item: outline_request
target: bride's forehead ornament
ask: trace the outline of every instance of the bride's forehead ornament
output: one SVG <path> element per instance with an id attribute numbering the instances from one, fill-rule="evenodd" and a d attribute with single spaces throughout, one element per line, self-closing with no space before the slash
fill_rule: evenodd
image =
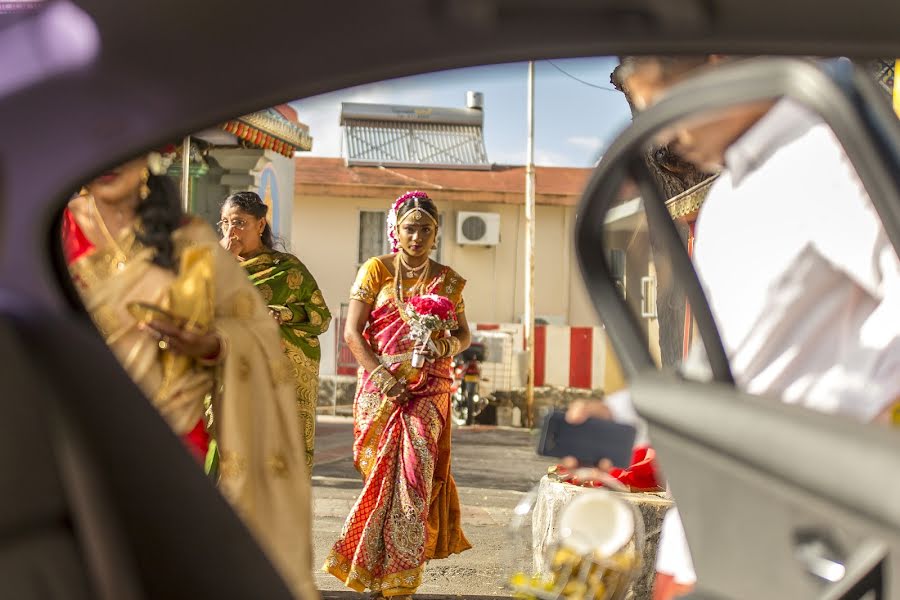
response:
<path id="1" fill-rule="evenodd" d="M 386 221 L 387 236 L 389 240 L 392 253 L 398 253 L 400 248 L 397 230 L 399 225 L 411 218 L 417 223 L 421 222 L 423 218 L 429 221 L 436 227 L 439 225 L 435 217 L 422 207 L 421 202 L 429 199 L 428 195 L 423 191 L 415 190 L 406 193 L 397 198 L 392 205 L 391 209 L 388 213 Z M 414 204 L 413 208 L 406 212 L 402 218 L 398 218 L 398 212 L 401 206 L 410 199 L 414 199 Z"/>

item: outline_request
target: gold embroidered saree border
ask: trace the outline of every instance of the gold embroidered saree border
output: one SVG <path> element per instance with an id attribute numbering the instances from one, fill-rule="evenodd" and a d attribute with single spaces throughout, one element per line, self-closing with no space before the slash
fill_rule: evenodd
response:
<path id="1" fill-rule="evenodd" d="M 414 594 L 421 584 L 422 575 L 424 571 L 424 565 L 412 569 L 390 574 L 382 578 L 374 578 L 369 571 L 359 565 L 354 565 L 347 558 L 332 550 L 323 566 L 323 571 L 332 575 L 339 579 L 348 587 L 358 592 L 363 592 L 367 589 L 374 591 L 379 591 L 386 597 Z"/>

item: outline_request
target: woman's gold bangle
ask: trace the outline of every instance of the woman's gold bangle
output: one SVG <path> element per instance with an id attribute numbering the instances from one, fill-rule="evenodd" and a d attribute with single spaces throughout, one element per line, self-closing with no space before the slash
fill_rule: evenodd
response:
<path id="1" fill-rule="evenodd" d="M 391 389 L 396 386 L 398 382 L 393 376 L 388 374 L 388 375 L 384 380 L 379 388 L 382 393 L 386 395 Z"/>
<path id="2" fill-rule="evenodd" d="M 369 379 L 377 389 L 383 393 L 385 393 L 394 387 L 397 382 L 396 378 L 390 373 L 383 364 L 381 364 L 370 373 Z"/>

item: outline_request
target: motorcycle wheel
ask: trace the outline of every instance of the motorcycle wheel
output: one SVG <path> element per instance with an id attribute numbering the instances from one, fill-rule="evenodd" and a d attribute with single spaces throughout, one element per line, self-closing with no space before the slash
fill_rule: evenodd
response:
<path id="1" fill-rule="evenodd" d="M 469 418 L 469 414 L 468 405 L 464 396 L 458 391 L 451 397 L 451 407 L 452 419 L 457 426 L 466 425 Z"/>

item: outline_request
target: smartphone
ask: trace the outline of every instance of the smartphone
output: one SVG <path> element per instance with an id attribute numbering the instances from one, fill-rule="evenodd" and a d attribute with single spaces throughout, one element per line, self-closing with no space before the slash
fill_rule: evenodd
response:
<path id="1" fill-rule="evenodd" d="M 593 466 L 603 459 L 609 459 L 615 467 L 626 468 L 630 465 L 636 430 L 632 425 L 596 418 L 590 418 L 582 424 L 574 425 L 566 422 L 564 411 L 554 410 L 545 417 L 537 450 L 538 455 L 557 457 L 574 456 L 582 466 Z"/>

